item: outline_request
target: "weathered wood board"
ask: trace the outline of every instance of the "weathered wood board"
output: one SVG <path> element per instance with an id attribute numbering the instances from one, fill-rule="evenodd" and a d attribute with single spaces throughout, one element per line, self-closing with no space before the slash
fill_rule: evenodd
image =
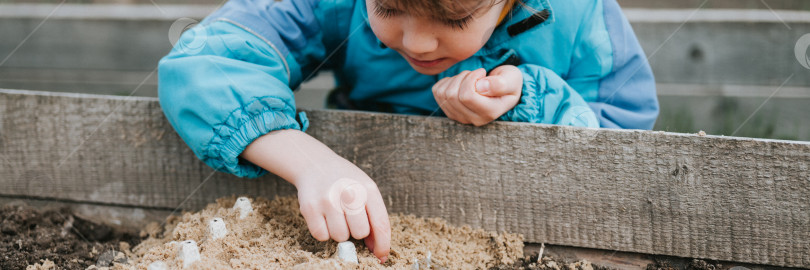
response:
<path id="1" fill-rule="evenodd" d="M 308 111 L 312 126 L 308 132 L 366 171 L 379 185 L 390 211 L 449 219 L 452 223 L 522 233 L 529 242 L 784 266 L 810 267 L 810 143 L 639 131 L 590 129 L 515 123 L 496 123 L 480 128 L 460 125 L 443 118 L 337 111 Z M 156 99 L 0 90 L 0 197 L 51 199 L 116 206 L 135 206 L 155 210 L 198 209 L 218 197 L 236 194 L 267 196 L 295 194 L 294 187 L 277 178 L 240 179 L 214 171 L 198 161 L 165 120 Z"/>

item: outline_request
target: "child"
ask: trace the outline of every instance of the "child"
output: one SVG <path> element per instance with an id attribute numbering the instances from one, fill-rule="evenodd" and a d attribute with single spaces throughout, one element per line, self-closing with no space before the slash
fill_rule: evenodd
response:
<path id="1" fill-rule="evenodd" d="M 461 123 L 479 126 L 498 120 L 595 127 L 651 129 L 658 113 L 653 75 L 630 26 L 615 0 L 283 0 L 232 0 L 197 26 L 184 34 L 175 49 L 159 63 L 159 97 L 165 113 L 172 125 L 200 159 L 216 169 L 244 177 L 256 177 L 269 171 L 291 182 L 298 190 L 301 211 L 314 238 L 321 240 L 365 239 L 366 246 L 384 263 L 390 249 L 390 229 L 385 205 L 375 183 L 364 172 L 304 132 L 308 122 L 303 114 L 296 115 L 292 90 L 323 68 L 334 70 L 345 108 L 410 114 L 443 115 Z"/>

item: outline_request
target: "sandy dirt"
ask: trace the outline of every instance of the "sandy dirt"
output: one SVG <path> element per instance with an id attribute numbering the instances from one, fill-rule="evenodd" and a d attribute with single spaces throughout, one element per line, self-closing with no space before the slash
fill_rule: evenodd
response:
<path id="1" fill-rule="evenodd" d="M 131 250 L 129 264 L 116 264 L 115 269 L 145 269 L 155 261 L 162 261 L 171 269 L 181 269 L 183 262 L 178 255 L 179 242 L 192 240 L 197 242 L 201 259 L 186 269 L 228 269 L 232 268 L 255 269 L 291 268 L 296 269 L 329 268 L 395 269 L 412 268 L 416 260 L 420 260 L 423 270 L 429 252 L 432 269 L 483 269 L 517 263 L 523 256 L 523 246 L 522 237 L 516 234 L 487 232 L 479 229 L 452 226 L 439 219 L 428 219 L 396 214 L 390 216 L 392 228 L 392 247 L 388 262 L 382 265 L 365 247 L 362 241 L 354 241 L 358 253 L 359 265 L 345 263 L 335 257 L 337 243 L 333 241 L 320 242 L 311 237 L 305 222 L 298 209 L 297 199 L 292 196 L 270 200 L 259 198 L 252 201 L 254 211 L 243 219 L 239 219 L 238 210 L 232 209 L 236 198 L 224 198 L 196 213 L 185 213 L 179 217 L 171 217 L 163 227 L 153 224 L 143 232 L 148 238 Z M 222 218 L 226 224 L 228 232 L 223 238 L 213 239 L 208 234 L 208 222 L 215 218 Z"/>

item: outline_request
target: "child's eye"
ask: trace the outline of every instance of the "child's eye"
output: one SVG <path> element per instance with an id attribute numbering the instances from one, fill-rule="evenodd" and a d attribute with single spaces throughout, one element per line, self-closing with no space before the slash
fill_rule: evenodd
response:
<path id="1" fill-rule="evenodd" d="M 469 16 L 464 18 L 456 20 L 444 20 L 443 22 L 448 25 L 456 29 L 462 30 L 467 27 L 470 22 L 473 16 Z"/>
<path id="2" fill-rule="evenodd" d="M 387 18 L 398 14 L 398 10 L 387 8 L 380 6 L 381 5 L 376 5 L 375 8 L 375 13 L 379 16 L 383 18 Z"/>

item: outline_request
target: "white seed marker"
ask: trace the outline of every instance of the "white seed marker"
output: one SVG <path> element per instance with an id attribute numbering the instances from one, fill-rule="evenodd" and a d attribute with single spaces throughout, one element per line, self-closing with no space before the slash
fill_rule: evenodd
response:
<path id="1" fill-rule="evenodd" d="M 209 235 L 212 239 L 216 239 L 223 238 L 228 232 L 226 225 L 223 219 L 221 218 L 215 218 L 210 221 L 208 225 Z"/>
<path id="2" fill-rule="evenodd" d="M 431 269 L 431 253 L 432 252 L 428 251 L 426 259 L 423 259 L 422 262 L 423 266 L 424 265 L 423 269 Z M 419 270 L 420 268 L 420 260 L 418 259 L 414 259 L 414 263 L 413 263 L 411 268 L 415 270 Z"/>
<path id="3" fill-rule="evenodd" d="M 233 209 L 238 209 L 240 213 L 239 218 L 242 219 L 246 217 L 249 213 L 253 211 L 250 201 L 247 197 L 239 197 L 236 201 L 233 207 Z"/>
<path id="4" fill-rule="evenodd" d="M 166 263 L 162 261 L 156 261 L 152 263 L 147 267 L 147 270 L 168 270 L 168 267 Z"/>
<path id="5" fill-rule="evenodd" d="M 347 241 L 338 243 L 337 254 L 340 259 L 346 262 L 358 263 L 358 260 L 355 246 L 353 242 Z"/>
<path id="6" fill-rule="evenodd" d="M 196 242 L 192 240 L 187 240 L 180 243 L 179 252 L 179 257 L 183 262 L 183 268 L 185 268 L 200 260 L 200 256 L 198 248 Z"/>
<path id="7" fill-rule="evenodd" d="M 425 265 L 425 269 L 431 269 L 431 255 L 432 255 L 430 251 L 429 250 L 426 259 L 423 261 Z"/>

